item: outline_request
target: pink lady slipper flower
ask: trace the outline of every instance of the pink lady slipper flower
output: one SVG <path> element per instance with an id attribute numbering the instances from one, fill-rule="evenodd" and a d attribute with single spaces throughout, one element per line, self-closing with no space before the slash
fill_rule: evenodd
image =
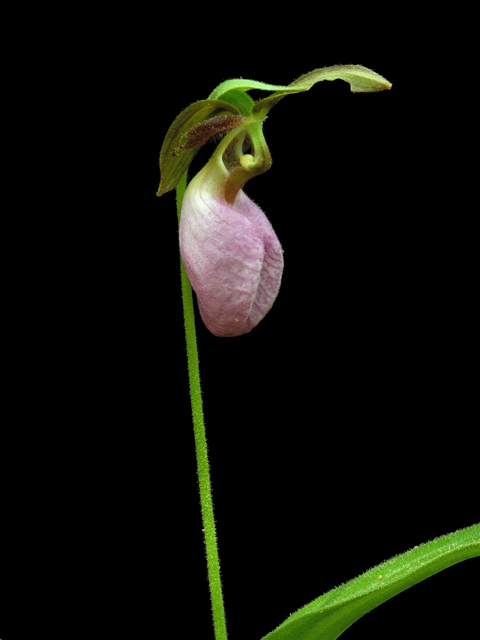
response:
<path id="1" fill-rule="evenodd" d="M 181 213 L 179 237 L 181 253 L 186 271 L 192 286 L 196 293 L 201 316 L 208 329 L 216 336 L 229 337 L 238 336 L 249 332 L 260 322 L 270 309 L 278 293 L 283 269 L 283 252 L 277 236 L 264 213 L 240 188 L 231 205 L 226 200 L 226 184 L 230 174 L 222 160 L 222 152 L 226 145 L 222 144 L 204 168 L 192 179 L 185 192 Z M 250 155 L 239 158 L 240 165 L 246 168 L 255 159 Z"/>
<path id="2" fill-rule="evenodd" d="M 160 154 L 161 179 L 157 195 L 161 196 L 179 185 L 199 146 L 218 134 L 226 134 L 209 162 L 192 180 L 185 191 L 180 222 L 180 249 L 188 277 L 197 295 L 201 316 L 208 329 L 217 336 L 237 336 L 251 331 L 269 311 L 279 291 L 283 268 L 282 249 L 272 227 L 259 207 L 248 198 L 241 189 L 248 180 L 270 168 L 271 160 L 262 129 L 263 122 L 272 108 L 286 96 L 307 91 L 319 81 L 340 79 L 349 83 L 353 92 L 380 91 L 391 88 L 391 83 L 371 70 L 359 65 L 336 65 L 315 70 L 301 76 L 285 87 L 241 78 L 227 80 L 216 87 L 206 100 L 200 100 L 190 105 L 180 113 L 171 125 L 165 137 Z M 268 91 L 267 97 L 256 101 L 247 93 L 251 90 Z M 244 153 L 250 147 L 253 155 Z"/>

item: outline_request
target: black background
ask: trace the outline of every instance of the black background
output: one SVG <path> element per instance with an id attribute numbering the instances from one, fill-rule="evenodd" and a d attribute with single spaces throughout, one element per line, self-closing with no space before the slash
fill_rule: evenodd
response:
<path id="1" fill-rule="evenodd" d="M 337 15 L 324 10 L 320 21 L 301 5 L 275 17 L 212 8 L 174 19 L 138 11 L 87 25 L 78 84 L 69 85 L 58 110 L 68 114 L 69 153 L 57 159 L 58 174 L 50 175 L 43 215 L 23 216 L 12 242 L 15 257 L 6 278 L 12 289 L 6 346 L 12 354 L 5 391 L 8 409 L 2 448 L 2 640 L 22 637 L 25 625 L 49 634 L 129 638 L 213 638 L 195 466 L 179 281 L 177 224 L 173 191 L 157 200 L 158 156 L 166 130 L 179 112 L 227 78 L 244 77 L 284 85 L 314 68 L 336 64 L 363 64 L 392 81 L 392 91 L 364 95 L 351 93 L 348 84 L 323 82 L 303 94 L 287 97 L 271 111 L 263 129 L 274 160 L 270 171 L 247 184 L 245 191 L 267 214 L 284 248 L 285 270 L 280 293 L 270 313 L 250 334 L 234 339 L 217 339 L 198 321 L 200 364 L 226 609 L 230 640 L 260 639 L 300 606 L 399 552 L 478 521 L 478 463 L 474 439 L 478 416 L 475 374 L 478 352 L 470 213 L 472 196 L 466 185 L 463 146 L 446 117 L 452 106 L 435 99 L 435 84 L 417 61 L 428 57 L 432 37 L 394 13 Z M 343 637 L 376 639 L 398 633 L 407 638 L 463 636 L 471 626 L 477 559 L 456 566 L 396 597 L 355 624 Z M 200 168 L 215 147 L 208 143 L 194 162 Z"/>

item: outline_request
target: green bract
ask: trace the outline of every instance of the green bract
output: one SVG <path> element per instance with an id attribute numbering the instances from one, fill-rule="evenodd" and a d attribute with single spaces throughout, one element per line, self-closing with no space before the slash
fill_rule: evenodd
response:
<path id="1" fill-rule="evenodd" d="M 210 95 L 208 99 L 195 102 L 181 112 L 170 127 L 163 143 L 160 155 L 160 164 L 161 180 L 157 195 L 160 196 L 176 187 L 181 177 L 185 173 L 199 148 L 210 137 L 223 133 L 241 125 L 264 119 L 270 109 L 286 95 L 306 91 L 319 81 L 340 79 L 350 83 L 352 92 L 371 92 L 390 89 L 392 85 L 385 78 L 362 66 L 356 65 L 337 65 L 315 70 L 302 76 L 286 86 L 269 84 L 253 80 L 233 79 L 221 83 Z M 256 102 L 246 93 L 253 89 L 268 91 L 270 95 Z"/>

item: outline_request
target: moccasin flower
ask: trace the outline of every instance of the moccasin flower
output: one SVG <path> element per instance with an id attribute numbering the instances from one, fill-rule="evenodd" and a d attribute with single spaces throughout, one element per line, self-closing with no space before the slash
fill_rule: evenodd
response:
<path id="1" fill-rule="evenodd" d="M 216 336 L 229 337 L 242 335 L 252 330 L 269 311 L 278 293 L 283 269 L 283 252 L 279 241 L 264 212 L 239 188 L 232 205 L 228 203 L 225 194 L 225 187 L 229 173 L 219 154 L 215 154 L 207 165 L 192 179 L 185 192 L 181 213 L 179 234 L 182 259 L 191 284 L 196 293 L 201 317 L 208 329 Z"/>
<path id="2" fill-rule="evenodd" d="M 226 134 L 209 162 L 193 179 L 185 190 L 180 218 L 180 248 L 184 265 L 191 284 L 196 293 L 202 319 L 209 330 L 217 336 L 237 336 L 251 331 L 269 311 L 279 291 L 283 268 L 283 257 L 280 243 L 264 213 L 242 190 L 248 180 L 266 171 L 271 165 L 271 157 L 262 130 L 263 122 L 272 108 L 286 96 L 307 91 L 319 81 L 341 79 L 349 83 L 353 92 L 379 91 L 391 88 L 391 83 L 371 70 L 359 65 L 336 65 L 314 70 L 296 79 L 288 85 L 273 85 L 248 79 L 236 78 L 224 81 L 213 90 L 207 99 L 192 103 L 177 116 L 166 134 L 160 154 L 161 179 L 157 195 L 161 196 L 177 186 L 177 197 L 180 202 L 187 171 L 199 146 L 212 137 Z M 251 90 L 268 91 L 267 97 L 256 101 L 247 93 Z M 306 144 L 299 134 L 299 145 Z M 252 154 L 244 153 L 251 148 Z"/>

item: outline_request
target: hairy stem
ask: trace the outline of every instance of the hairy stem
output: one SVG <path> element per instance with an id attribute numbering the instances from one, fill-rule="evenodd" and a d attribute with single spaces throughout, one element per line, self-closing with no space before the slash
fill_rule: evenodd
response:
<path id="1" fill-rule="evenodd" d="M 190 392 L 194 431 L 197 466 L 205 546 L 206 548 L 208 576 L 211 598 L 215 636 L 215 640 L 227 640 L 226 623 L 220 573 L 220 569 L 215 526 L 211 488 L 207 446 L 203 413 L 195 323 L 192 289 L 182 261 L 180 256 L 182 294 L 187 351 Z M 187 172 L 185 172 L 177 187 L 177 213 L 180 222 L 181 207 L 187 182 Z"/>

